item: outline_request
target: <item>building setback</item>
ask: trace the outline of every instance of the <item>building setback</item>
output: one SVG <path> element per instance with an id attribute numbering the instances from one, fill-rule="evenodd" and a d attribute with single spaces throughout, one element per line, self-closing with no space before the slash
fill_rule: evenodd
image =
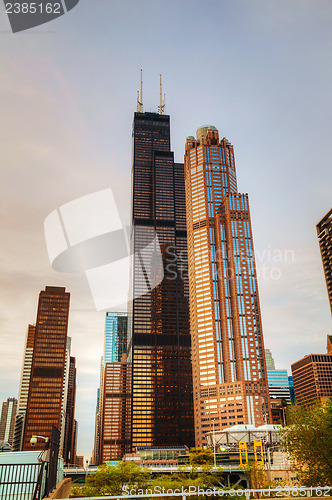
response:
<path id="1" fill-rule="evenodd" d="M 218 131 L 212 126 L 198 128 L 196 140 L 193 136 L 187 138 L 185 152 L 185 170 L 190 296 L 190 319 L 193 347 L 193 368 L 196 445 L 205 445 L 205 433 L 239 424 L 249 424 L 259 426 L 270 422 L 269 399 L 264 348 L 248 199 L 247 194 L 238 194 L 233 147 L 225 137 L 220 142 Z"/>
<path id="2" fill-rule="evenodd" d="M 70 295 L 63 287 L 53 287 L 47 286 L 44 291 L 40 291 L 35 333 L 29 390 L 23 438 L 23 451 L 33 449 L 30 443 L 31 435 L 40 435 L 50 438 L 53 423 L 60 431 L 61 423 L 61 414 L 63 406 L 63 397 L 67 336 Z"/>
<path id="3" fill-rule="evenodd" d="M 0 441 L 4 441 L 12 445 L 13 441 L 15 424 L 15 419 L 17 411 L 17 406 L 18 402 L 16 398 L 8 398 L 6 402 L 3 402 L 2 407 L 1 417 L 0 424 Z"/>
<path id="4" fill-rule="evenodd" d="M 316 226 L 323 266 L 327 289 L 330 304 L 331 314 L 332 312 L 332 208 L 329 211 Z"/>
<path id="5" fill-rule="evenodd" d="M 174 158 L 170 148 L 170 116 L 151 112 L 144 113 L 140 110 L 134 114 L 133 129 L 132 208 L 132 234 L 131 239 L 132 253 L 131 278 L 130 287 L 132 300 L 129 311 L 130 323 L 128 345 L 128 363 L 132 370 L 132 396 L 129 417 L 131 424 L 131 439 L 132 449 L 137 446 L 194 445 L 191 352 L 191 340 L 189 322 L 189 295 L 187 269 L 187 241 L 184 178 L 183 164 L 174 163 Z"/>

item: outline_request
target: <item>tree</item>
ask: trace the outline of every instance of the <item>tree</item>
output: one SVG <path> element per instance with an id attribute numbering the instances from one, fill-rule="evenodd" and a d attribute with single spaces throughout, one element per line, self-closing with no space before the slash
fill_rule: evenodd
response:
<path id="1" fill-rule="evenodd" d="M 121 495 L 123 487 L 126 485 L 129 489 L 133 487 L 137 490 L 146 487 L 151 477 L 151 473 L 139 466 L 135 462 L 129 461 L 127 462 L 121 462 L 116 466 L 111 466 L 103 465 L 99 466 L 97 472 L 87 476 L 86 485 L 81 488 L 74 486 L 72 491 L 73 495 L 86 496 Z"/>
<path id="2" fill-rule="evenodd" d="M 194 448 L 191 448 L 190 451 L 189 461 L 190 465 L 198 465 L 213 464 L 213 452 L 209 449 L 202 448 L 198 447 Z"/>
<path id="3" fill-rule="evenodd" d="M 282 437 L 288 452 L 294 463 L 294 466 L 298 474 L 298 478 L 301 483 L 307 486 L 327 485 L 332 484 L 332 401 L 331 399 L 326 403 L 321 403 L 317 402 L 309 406 L 293 406 L 288 412 L 290 424 L 281 431 Z"/>

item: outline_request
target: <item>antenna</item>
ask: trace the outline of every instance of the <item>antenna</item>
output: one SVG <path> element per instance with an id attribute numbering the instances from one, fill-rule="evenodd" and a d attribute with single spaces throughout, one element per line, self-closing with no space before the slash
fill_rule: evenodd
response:
<path id="1" fill-rule="evenodd" d="M 159 91 L 159 101 L 158 112 L 160 115 L 164 113 L 165 103 L 165 93 L 164 95 L 164 99 L 162 102 L 162 82 L 161 75 L 160 73 Z"/>
<path id="2" fill-rule="evenodd" d="M 143 113 L 143 96 L 142 83 L 143 85 L 142 76 L 142 70 L 141 68 L 140 77 L 140 91 L 137 92 L 137 112 Z"/>

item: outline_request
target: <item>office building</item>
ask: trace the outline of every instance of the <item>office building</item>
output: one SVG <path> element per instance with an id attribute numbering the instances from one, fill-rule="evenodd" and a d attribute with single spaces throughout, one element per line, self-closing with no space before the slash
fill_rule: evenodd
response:
<path id="1" fill-rule="evenodd" d="M 76 454 L 75 442 L 74 423 L 76 392 L 76 358 L 71 356 L 70 357 L 67 390 L 66 407 L 65 426 L 63 450 L 63 458 L 66 464 L 74 464 L 74 458 Z"/>
<path id="2" fill-rule="evenodd" d="M 129 406 L 128 382 L 127 380 L 128 376 L 126 359 L 127 345 L 127 335 L 128 315 L 123 312 L 106 312 L 105 323 L 104 348 L 103 356 L 101 360 L 100 377 L 100 387 L 97 393 L 97 399 L 95 427 L 95 438 L 93 454 L 92 455 L 93 463 L 100 464 L 115 458 L 121 458 L 129 450 L 130 442 L 129 435 L 131 431 L 127 429 L 128 423 L 128 419 L 127 414 Z"/>
<path id="3" fill-rule="evenodd" d="M 270 422 L 270 410 L 265 357 L 249 207 L 248 194 L 238 194 L 233 146 L 224 138 L 220 140 L 218 131 L 212 126 L 198 128 L 196 140 L 192 135 L 187 138 L 185 152 L 185 174 L 190 290 L 190 320 L 193 348 L 193 368 L 196 445 L 205 445 L 205 433 L 239 424 L 250 424 L 256 427 Z"/>
<path id="4" fill-rule="evenodd" d="M 134 114 L 133 129 L 132 206 L 132 222 L 131 251 L 133 256 L 131 266 L 130 293 L 132 300 L 129 309 L 128 363 L 132 370 L 131 405 L 131 441 L 133 449 L 138 446 L 194 446 L 193 398 L 192 393 L 191 340 L 189 321 L 189 301 L 185 196 L 183 164 L 175 163 L 170 147 L 170 117 L 163 114 L 163 104 L 159 105 L 159 113 L 143 112 L 139 102 L 138 111 Z"/>
<path id="5" fill-rule="evenodd" d="M 295 395 L 294 386 L 293 377 L 291 376 L 288 377 L 289 387 L 291 403 L 294 404 L 295 404 Z"/>
<path id="6" fill-rule="evenodd" d="M 296 403 L 299 404 L 309 404 L 315 400 L 330 397 L 332 397 L 332 354 L 310 354 L 291 365 L 294 387 Z"/>
<path id="7" fill-rule="evenodd" d="M 270 350 L 269 349 L 265 349 L 266 364 L 267 368 L 267 373 L 269 392 L 270 398 L 275 398 L 283 400 L 290 402 L 291 398 L 290 393 L 289 382 L 287 370 L 276 369 L 274 359 Z"/>
<path id="8" fill-rule="evenodd" d="M 40 291 L 37 315 L 30 380 L 23 439 L 23 451 L 32 449 L 30 439 L 32 435 L 38 435 L 50 437 L 53 423 L 61 432 L 61 426 L 63 402 L 68 322 L 70 295 L 63 287 L 53 287 L 47 286 L 44 291 Z"/>
<path id="9" fill-rule="evenodd" d="M 321 254 L 323 266 L 327 289 L 330 305 L 331 311 L 332 313 L 332 208 L 328 212 L 316 226 L 319 243 Z"/>
<path id="10" fill-rule="evenodd" d="M 6 402 L 3 402 L 2 407 L 0 425 L 0 441 L 4 441 L 12 445 L 13 441 L 15 424 L 15 419 L 17 411 L 17 404 L 18 402 L 16 398 L 8 398 Z"/>
<path id="11" fill-rule="evenodd" d="M 15 428 L 13 442 L 13 451 L 20 451 L 22 448 L 23 431 L 28 398 L 30 379 L 34 344 L 35 332 L 36 326 L 29 324 L 26 336 L 25 347 L 24 351 L 20 383 L 18 405 L 18 411 L 16 417 Z"/>
<path id="12" fill-rule="evenodd" d="M 99 463 L 104 463 L 109 460 L 116 459 L 120 459 L 130 450 L 130 440 L 126 431 L 126 415 L 129 396 L 127 392 L 127 368 L 126 357 L 124 354 L 120 362 L 105 363 L 104 368 L 103 381 L 100 410 L 100 440 Z"/>
<path id="13" fill-rule="evenodd" d="M 121 312 L 106 312 L 105 327 L 104 350 L 104 363 L 120 362 L 123 354 L 126 354 L 127 350 L 127 333 L 128 317 L 127 313 Z"/>

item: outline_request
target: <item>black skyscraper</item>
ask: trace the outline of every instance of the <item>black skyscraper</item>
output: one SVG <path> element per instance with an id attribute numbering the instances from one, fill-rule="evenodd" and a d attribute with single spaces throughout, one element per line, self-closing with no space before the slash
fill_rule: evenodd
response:
<path id="1" fill-rule="evenodd" d="M 133 299 L 130 312 L 128 364 L 132 366 L 132 387 L 131 424 L 132 446 L 194 445 L 194 432 L 192 386 L 191 351 L 189 320 L 189 302 L 184 169 L 183 164 L 174 163 L 174 156 L 170 149 L 170 117 L 163 114 L 136 112 L 134 116 L 133 129 L 132 210 L 132 228 L 131 243 L 132 247 L 131 292 Z M 157 278 L 163 270 L 164 277 L 156 287 Z"/>

